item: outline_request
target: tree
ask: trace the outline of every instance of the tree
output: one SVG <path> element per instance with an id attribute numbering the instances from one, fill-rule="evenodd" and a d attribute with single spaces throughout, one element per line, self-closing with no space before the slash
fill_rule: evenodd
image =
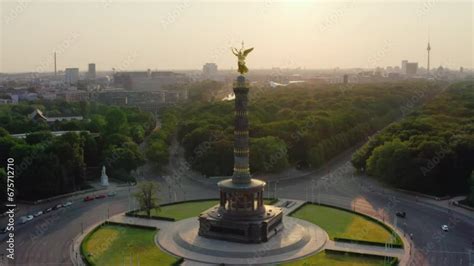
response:
<path id="1" fill-rule="evenodd" d="M 269 136 L 267 137 L 251 139 L 250 164 L 252 170 L 256 172 L 276 172 L 280 171 L 284 169 L 288 166 L 288 160 L 287 149 L 286 145 L 284 141 L 276 137 Z"/>
<path id="2" fill-rule="evenodd" d="M 109 111 L 106 116 L 106 126 L 107 132 L 108 134 L 119 133 L 126 127 L 127 123 L 127 118 L 125 114 L 122 110 L 118 108 L 114 108 Z"/>
<path id="3" fill-rule="evenodd" d="M 138 190 L 134 195 L 138 202 L 141 210 L 145 211 L 148 217 L 152 216 L 151 215 L 151 211 L 154 209 L 160 210 L 158 194 L 159 190 L 159 183 L 155 181 L 143 181 L 139 182 L 137 186 Z"/>
<path id="4" fill-rule="evenodd" d="M 10 134 L 9 133 L 6 129 L 5 129 L 2 127 L 0 127 L 0 137 L 4 137 Z"/>

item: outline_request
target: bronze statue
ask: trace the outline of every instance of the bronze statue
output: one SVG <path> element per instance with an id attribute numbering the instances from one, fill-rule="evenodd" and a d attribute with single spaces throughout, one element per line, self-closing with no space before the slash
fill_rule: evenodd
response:
<path id="1" fill-rule="evenodd" d="M 241 74 L 247 73 L 248 72 L 248 68 L 246 67 L 245 62 L 246 56 L 255 48 L 250 48 L 246 50 L 244 50 L 244 44 L 242 41 L 242 47 L 239 51 L 235 48 L 231 48 L 232 51 L 235 56 L 237 56 L 238 60 L 238 72 Z"/>

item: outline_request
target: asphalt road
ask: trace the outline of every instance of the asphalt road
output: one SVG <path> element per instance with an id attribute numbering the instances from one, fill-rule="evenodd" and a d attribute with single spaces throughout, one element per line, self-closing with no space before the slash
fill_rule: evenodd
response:
<path id="1" fill-rule="evenodd" d="M 417 248 L 415 265 L 470 265 L 467 249 L 474 248 L 471 243 L 474 239 L 474 215 L 466 216 L 420 199 L 394 191 L 365 177 L 352 176 L 352 168 L 348 166 L 347 158 L 342 158 L 332 166 L 332 174 L 315 173 L 304 177 L 287 180 L 270 180 L 266 195 L 275 194 L 279 197 L 309 200 L 355 209 L 359 211 L 376 215 L 395 224 L 394 212 L 399 211 L 406 211 L 407 219 L 397 219 L 396 224 L 408 234 L 413 234 L 413 240 Z M 69 254 L 71 240 L 80 233 L 82 228 L 104 220 L 107 216 L 126 211 L 130 204 L 128 188 L 123 188 L 116 196 L 84 203 L 80 198 L 71 206 L 43 215 L 24 225 L 18 226 L 15 238 L 16 248 L 15 263 L 8 262 L 2 255 L 1 265 L 71 265 Z M 163 202 L 201 198 L 218 197 L 217 186 L 210 184 L 206 184 L 189 179 L 183 178 L 178 182 L 170 183 L 169 179 L 157 177 L 162 184 L 162 194 Z M 5 254 L 5 235 L 1 236 L 0 254 Z M 441 232 L 441 224 L 449 224 L 450 232 Z M 0 220 L 4 225 L 5 217 Z"/>

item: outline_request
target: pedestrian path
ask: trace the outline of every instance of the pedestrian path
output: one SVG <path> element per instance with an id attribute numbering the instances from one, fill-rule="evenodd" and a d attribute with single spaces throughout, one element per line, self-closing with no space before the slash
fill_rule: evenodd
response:
<path id="1" fill-rule="evenodd" d="M 123 215 L 116 215 L 107 220 L 107 221 L 128 225 L 138 225 L 143 226 L 154 227 L 160 229 L 162 229 L 169 225 L 173 223 L 172 221 L 159 220 L 155 219 L 150 219 L 135 217 L 131 217 L 121 214 Z"/>
<path id="2" fill-rule="evenodd" d="M 274 204 L 274 206 L 279 207 L 281 207 L 284 215 L 286 215 L 290 214 L 305 203 L 305 201 L 300 200 L 288 199 L 280 198 L 277 203 Z"/>
<path id="3" fill-rule="evenodd" d="M 379 246 L 361 245 L 362 244 L 347 243 L 337 242 L 330 240 L 328 240 L 325 246 L 325 250 L 331 250 L 347 252 L 352 252 L 357 253 L 374 255 L 391 257 L 395 257 L 401 260 L 405 253 L 403 248 L 387 248 Z"/>

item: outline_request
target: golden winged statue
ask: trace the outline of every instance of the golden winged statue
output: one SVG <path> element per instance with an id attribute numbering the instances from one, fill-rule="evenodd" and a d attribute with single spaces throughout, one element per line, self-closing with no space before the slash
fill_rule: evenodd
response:
<path id="1" fill-rule="evenodd" d="M 238 72 L 241 74 L 247 73 L 248 72 L 248 68 L 246 66 L 245 62 L 246 56 L 255 48 L 250 48 L 246 50 L 244 50 L 244 44 L 242 41 L 242 47 L 239 51 L 235 48 L 231 48 L 232 51 L 235 56 L 237 56 L 238 60 Z"/>

